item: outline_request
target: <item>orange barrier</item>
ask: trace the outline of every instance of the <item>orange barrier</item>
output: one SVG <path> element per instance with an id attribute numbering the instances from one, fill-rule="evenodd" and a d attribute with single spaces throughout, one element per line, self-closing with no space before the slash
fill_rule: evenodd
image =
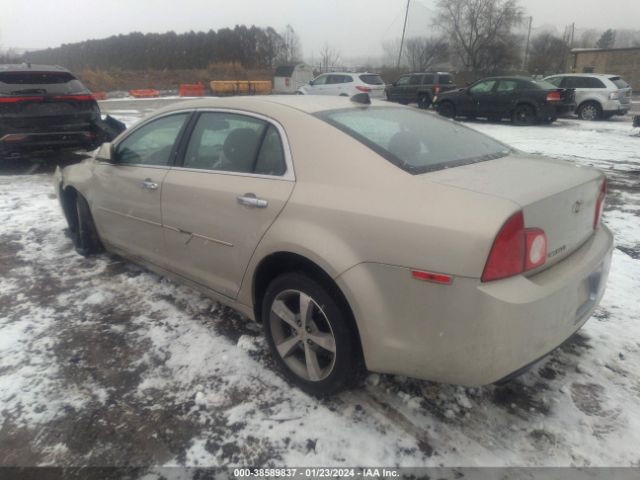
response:
<path id="1" fill-rule="evenodd" d="M 140 89 L 136 90 L 130 90 L 129 93 L 132 96 L 136 98 L 151 98 L 158 97 L 159 95 L 159 91 L 154 89 Z"/>
<path id="2" fill-rule="evenodd" d="M 256 81 L 234 80 L 232 81 L 210 81 L 210 87 L 214 95 L 242 95 L 269 94 L 272 90 L 272 81 Z"/>
<path id="3" fill-rule="evenodd" d="M 200 82 L 194 84 L 181 84 L 179 87 L 179 96 L 184 97 L 199 97 L 204 96 L 204 85 Z"/>
<path id="4" fill-rule="evenodd" d="M 103 100 L 107 99 L 107 95 L 106 92 L 93 92 L 92 94 L 94 99 L 97 100 Z"/>

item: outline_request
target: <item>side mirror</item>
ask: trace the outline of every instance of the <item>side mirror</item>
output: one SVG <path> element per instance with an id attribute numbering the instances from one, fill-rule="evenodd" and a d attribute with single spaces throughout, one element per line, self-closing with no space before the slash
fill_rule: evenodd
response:
<path id="1" fill-rule="evenodd" d="M 114 163 L 113 154 L 113 145 L 109 142 L 104 142 L 101 146 L 97 152 L 95 158 L 98 161 L 106 162 L 110 163 Z"/>
<path id="2" fill-rule="evenodd" d="M 310 82 L 309 80 L 309 85 L 312 86 L 314 85 L 314 81 L 312 79 Z"/>

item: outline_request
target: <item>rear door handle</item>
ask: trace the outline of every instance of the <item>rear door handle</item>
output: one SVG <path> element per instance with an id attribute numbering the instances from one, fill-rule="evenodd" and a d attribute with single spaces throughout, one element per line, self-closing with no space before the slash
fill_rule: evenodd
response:
<path id="1" fill-rule="evenodd" d="M 266 208 L 268 205 L 268 201 L 264 199 L 257 198 L 255 194 L 251 193 L 247 193 L 237 197 L 237 202 L 241 205 L 252 208 Z"/>
<path id="2" fill-rule="evenodd" d="M 149 178 L 147 178 L 140 184 L 141 188 L 151 190 L 157 190 L 158 188 L 158 184 L 154 182 Z"/>

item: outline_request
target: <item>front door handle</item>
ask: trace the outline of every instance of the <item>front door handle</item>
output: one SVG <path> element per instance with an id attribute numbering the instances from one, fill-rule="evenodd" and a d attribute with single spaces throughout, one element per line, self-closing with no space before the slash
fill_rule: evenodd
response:
<path id="1" fill-rule="evenodd" d="M 266 208 L 268 205 L 268 201 L 264 199 L 257 198 L 255 194 L 251 193 L 247 193 L 237 197 L 237 202 L 241 205 L 252 208 Z"/>
<path id="2" fill-rule="evenodd" d="M 146 178 L 141 184 L 141 188 L 151 190 L 157 190 L 158 188 L 158 184 L 154 182 L 149 178 Z"/>

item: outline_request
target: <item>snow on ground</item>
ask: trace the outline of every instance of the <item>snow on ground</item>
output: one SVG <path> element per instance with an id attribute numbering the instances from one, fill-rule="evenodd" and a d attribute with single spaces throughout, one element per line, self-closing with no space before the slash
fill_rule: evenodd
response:
<path id="1" fill-rule="evenodd" d="M 178 465 L 201 466 L 234 465 L 313 465 L 486 466 L 517 465 L 640 466 L 640 237 L 639 137 L 632 137 L 628 122 L 587 123 L 563 119 L 552 126 L 521 128 L 473 121 L 469 125 L 525 151 L 603 167 L 611 180 L 609 203 L 604 219 L 617 237 L 607 293 L 601 305 L 580 333 L 525 375 L 500 387 L 466 388 L 376 374 L 369 375 L 363 388 L 321 401 L 296 390 L 274 371 L 260 329 L 233 311 L 186 288 L 106 253 L 86 260 L 74 252 L 51 187 L 51 175 L 0 176 L 0 460 L 0 465 Z M 117 102 L 109 113 L 128 123 L 136 121 L 149 104 Z"/>

